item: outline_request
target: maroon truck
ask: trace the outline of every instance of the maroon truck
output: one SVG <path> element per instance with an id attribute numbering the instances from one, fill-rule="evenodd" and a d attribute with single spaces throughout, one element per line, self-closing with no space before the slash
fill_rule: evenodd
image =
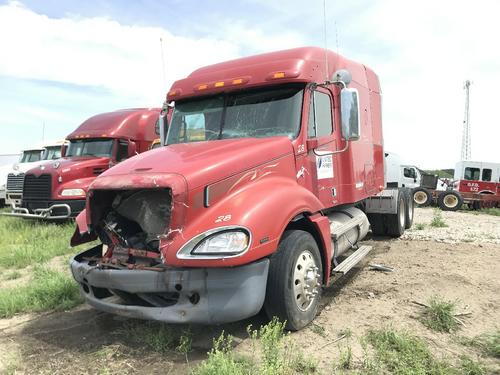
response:
<path id="1" fill-rule="evenodd" d="M 96 177 L 116 164 L 137 154 L 149 150 L 152 141 L 159 136 L 159 127 L 158 122 L 160 110 L 155 108 L 146 108 L 142 109 L 127 109 L 96 115 L 83 122 L 77 129 L 66 137 L 69 143 L 64 156 L 49 163 L 44 163 L 26 172 L 24 181 L 21 207 L 14 206 L 11 212 L 4 215 L 26 218 L 51 219 L 65 219 L 76 216 L 84 209 L 87 190 Z"/>

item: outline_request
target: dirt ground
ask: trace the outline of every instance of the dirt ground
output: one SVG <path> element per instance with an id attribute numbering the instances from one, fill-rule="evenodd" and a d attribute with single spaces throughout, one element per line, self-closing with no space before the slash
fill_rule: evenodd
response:
<path id="1" fill-rule="evenodd" d="M 332 373 L 332 364 L 347 345 L 352 347 L 355 362 L 360 361 L 363 353 L 359 339 L 370 329 L 389 327 L 406 330 L 426 340 L 435 355 L 454 362 L 464 353 L 476 359 L 479 353 L 459 343 L 459 337 L 472 337 L 500 329 L 500 217 L 459 212 L 443 214 L 443 220 L 450 226 L 443 228 L 428 228 L 408 231 L 402 239 L 369 239 L 364 242 L 375 247 L 365 261 L 333 287 L 325 290 L 320 313 L 312 326 L 290 335 L 305 356 L 318 360 L 320 373 Z M 188 373 L 190 369 L 206 357 L 206 353 L 211 347 L 213 337 L 217 337 L 223 330 L 235 337 L 236 351 L 244 354 L 250 349 L 246 328 L 249 324 L 257 326 L 265 321 L 261 315 L 241 322 L 221 326 L 205 327 L 190 327 L 193 334 L 193 350 L 186 357 L 173 351 L 160 354 L 137 343 L 127 332 L 130 320 L 98 312 L 84 305 L 66 312 L 56 313 L 19 315 L 9 319 L 0 319 L 0 373 L 16 367 L 18 373 L 66 374 L 103 373 L 165 373 L 177 374 Z M 456 335 L 432 332 L 416 319 L 421 307 L 413 302 L 427 302 L 433 295 L 456 302 L 458 311 L 472 313 L 463 318 L 464 325 Z M 435 212 L 431 209 L 416 209 L 415 223 L 430 223 Z M 480 359 L 491 371 L 500 373 L 500 364 L 493 359 L 485 357 Z M 368 269 L 371 263 L 381 264 L 394 268 L 394 272 L 386 273 Z M 352 332 L 352 337 L 333 342 L 346 328 Z"/>

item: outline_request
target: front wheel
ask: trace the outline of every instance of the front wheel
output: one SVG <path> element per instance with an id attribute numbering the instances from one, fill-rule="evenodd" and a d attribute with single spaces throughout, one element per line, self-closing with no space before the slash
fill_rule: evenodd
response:
<path id="1" fill-rule="evenodd" d="M 286 321 L 286 329 L 294 331 L 299 330 L 311 322 L 315 317 L 317 313 L 321 296 L 322 272 L 322 264 L 319 249 L 316 242 L 310 233 L 300 230 L 291 230 L 285 232 L 279 244 L 278 250 L 271 256 L 264 309 L 270 320 L 275 316 L 281 321 Z"/>
<path id="2" fill-rule="evenodd" d="M 430 205 L 432 201 L 432 195 L 431 193 L 428 189 L 420 187 L 413 190 L 413 200 L 418 207 L 425 207 Z"/>

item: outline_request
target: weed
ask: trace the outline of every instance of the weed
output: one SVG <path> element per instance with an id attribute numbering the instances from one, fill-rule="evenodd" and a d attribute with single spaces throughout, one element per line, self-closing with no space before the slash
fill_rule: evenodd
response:
<path id="1" fill-rule="evenodd" d="M 430 224 L 431 227 L 440 228 L 449 226 L 445 223 L 445 222 L 442 217 L 442 214 L 440 210 L 435 210 L 434 212 L 434 216 Z"/>
<path id="2" fill-rule="evenodd" d="M 424 230 L 426 226 L 424 223 L 417 223 L 414 225 L 414 229 L 417 230 Z"/>
<path id="3" fill-rule="evenodd" d="M 186 362 L 190 362 L 188 360 L 188 354 L 192 349 L 192 334 L 189 328 L 188 330 L 184 331 L 182 335 L 181 335 L 179 339 L 179 343 L 175 349 L 178 353 L 182 354 L 185 356 Z"/>
<path id="4" fill-rule="evenodd" d="M 223 331 L 219 338 L 214 340 L 213 347 L 208 354 L 208 358 L 192 371 L 192 375 L 248 375 L 253 374 L 253 363 L 247 359 L 240 359 L 233 354 L 231 350 L 232 348 L 232 337 L 224 335 Z"/>
<path id="5" fill-rule="evenodd" d="M 454 315 L 455 309 L 455 302 L 441 300 L 437 297 L 432 297 L 429 302 L 422 312 L 420 318 L 421 322 L 430 329 L 441 332 L 447 332 L 449 333 L 455 331 L 459 328 L 459 324 Z"/>
<path id="6" fill-rule="evenodd" d="M 426 344 L 420 339 L 403 332 L 399 332 L 390 328 L 391 329 L 371 330 L 366 337 L 367 341 L 372 345 L 375 351 L 374 359 L 366 361 L 366 368 L 372 373 L 413 374 L 447 374 L 451 372 L 451 368 L 448 364 L 437 361 L 432 355 Z M 379 371 L 382 369 L 386 371 Z"/>
<path id="7" fill-rule="evenodd" d="M 120 332 L 124 333 L 127 338 L 137 341 L 155 352 L 164 353 L 176 347 L 177 343 L 177 333 L 173 327 L 163 323 L 151 322 L 130 323 Z"/>
<path id="8" fill-rule="evenodd" d="M 468 375 L 482 375 L 486 374 L 485 370 L 479 362 L 477 362 L 466 356 L 462 356 L 461 359 L 460 369 L 463 374 Z"/>
<path id="9" fill-rule="evenodd" d="M 339 359 L 337 363 L 334 367 L 336 369 L 341 370 L 346 369 L 350 369 L 352 365 L 352 350 L 350 346 L 346 346 L 348 347 L 344 350 L 340 349 L 340 354 Z"/>
<path id="10" fill-rule="evenodd" d="M 320 336 L 324 338 L 328 337 L 327 336 L 324 327 L 314 323 L 311 323 L 310 327 L 311 331 Z"/>
<path id="11" fill-rule="evenodd" d="M 27 286 L 0 289 L 0 317 L 10 317 L 15 314 L 21 312 L 36 312 L 50 310 L 65 310 L 84 302 L 79 292 L 77 284 L 69 277 L 62 273 L 42 266 L 34 267 L 33 277 Z"/>
<path id="12" fill-rule="evenodd" d="M 313 359 L 309 358 L 305 358 L 302 352 L 298 352 L 294 357 L 290 366 L 296 373 L 301 374 L 312 374 L 316 373 L 317 369 L 317 361 Z"/>
<path id="13" fill-rule="evenodd" d="M 467 338 L 461 338 L 460 341 L 462 344 L 475 347 L 479 349 L 486 355 L 497 358 L 500 358 L 500 330 L 492 333 L 486 333 L 475 337 L 471 339 Z"/>

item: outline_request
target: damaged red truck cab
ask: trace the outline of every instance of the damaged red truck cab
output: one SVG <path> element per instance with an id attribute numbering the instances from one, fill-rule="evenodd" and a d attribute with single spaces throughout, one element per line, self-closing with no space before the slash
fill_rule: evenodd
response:
<path id="1" fill-rule="evenodd" d="M 26 172 L 24 180 L 22 201 L 20 206 L 14 206 L 11 213 L 4 213 L 5 215 L 25 218 L 55 220 L 65 219 L 75 217 L 85 208 L 86 196 L 88 188 L 95 178 L 114 165 L 132 156 L 148 150 L 152 142 L 159 134 L 159 127 L 158 120 L 160 109 L 150 108 L 139 108 L 135 109 L 125 109 L 96 115 L 86 120 L 74 131 L 65 138 L 70 142 L 62 158 L 35 167 Z"/>
<path id="2" fill-rule="evenodd" d="M 292 330 L 303 328 L 315 317 L 322 289 L 356 265 L 372 248 L 357 244 L 366 235 L 371 220 L 381 232 L 397 237 L 411 224 L 405 217 L 414 212 L 406 197 L 398 188 L 385 192 L 379 79 L 369 68 L 329 51 L 312 46 L 243 58 L 202 68 L 174 83 L 166 101 L 175 105 L 167 134 L 161 137 L 165 146 L 131 158 L 99 176 L 90 186 L 86 209 L 77 219 L 78 227 L 72 240 L 73 246 L 99 237 L 101 244 L 75 256 L 71 262 L 72 273 L 88 303 L 100 310 L 131 317 L 177 323 L 220 323 L 240 320 L 255 314 L 263 307 L 269 316 L 278 316 Z"/>

